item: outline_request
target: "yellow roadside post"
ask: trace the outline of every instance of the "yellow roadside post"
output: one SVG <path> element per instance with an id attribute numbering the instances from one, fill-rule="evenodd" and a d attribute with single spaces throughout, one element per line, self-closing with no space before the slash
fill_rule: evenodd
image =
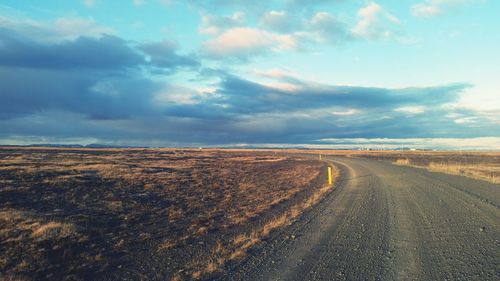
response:
<path id="1" fill-rule="evenodd" d="M 330 167 L 328 167 L 328 184 L 331 185 L 332 183 L 332 168 Z"/>
<path id="2" fill-rule="evenodd" d="M 319 156 L 319 160 L 322 160 L 322 157 L 320 153 Z"/>

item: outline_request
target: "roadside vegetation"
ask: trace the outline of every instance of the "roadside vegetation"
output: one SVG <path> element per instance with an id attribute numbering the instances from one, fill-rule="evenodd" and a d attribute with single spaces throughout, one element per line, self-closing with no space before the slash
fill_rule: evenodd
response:
<path id="1" fill-rule="evenodd" d="M 303 150 L 289 149 L 287 153 L 298 155 L 305 153 L 311 154 L 367 158 L 388 161 L 398 165 L 404 165 L 417 167 L 427 169 L 431 171 L 463 176 L 498 184 L 500 181 L 500 152 L 464 151 L 441 151 L 419 150 Z"/>
<path id="2" fill-rule="evenodd" d="M 69 280 L 124 279 L 142 279 L 181 280 L 201 278 L 220 272 L 228 261 L 242 258 L 250 248 L 278 228 L 289 224 L 306 209 L 318 201 L 332 186 L 325 185 L 327 164 L 321 161 L 284 156 L 268 151 L 242 151 L 155 149 L 89 149 L 1 148 L 0 156 L 0 275 L 14 280 L 49 280 L 62 276 Z"/>
<path id="3" fill-rule="evenodd" d="M 430 171 L 439 172 L 456 175 L 460 175 L 476 179 L 487 181 L 493 183 L 500 184 L 500 163 L 483 163 L 473 164 L 467 163 L 465 158 L 464 163 L 460 162 L 454 162 L 444 161 L 442 162 L 432 161 L 428 163 L 423 163 L 413 162 L 412 159 L 406 158 L 398 159 L 393 163 L 400 165 L 414 166 L 415 167 L 424 168 Z"/>

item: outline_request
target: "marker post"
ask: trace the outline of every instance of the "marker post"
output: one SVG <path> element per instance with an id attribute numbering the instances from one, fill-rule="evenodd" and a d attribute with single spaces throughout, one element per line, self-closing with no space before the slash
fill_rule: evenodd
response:
<path id="1" fill-rule="evenodd" d="M 332 183 L 332 168 L 330 167 L 328 167 L 328 184 L 331 185 Z"/>

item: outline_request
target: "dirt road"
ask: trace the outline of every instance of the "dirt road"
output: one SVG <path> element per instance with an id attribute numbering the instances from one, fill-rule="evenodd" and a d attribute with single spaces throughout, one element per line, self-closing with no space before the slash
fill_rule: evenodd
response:
<path id="1" fill-rule="evenodd" d="M 228 272 L 218 278 L 222 280 L 500 280 L 500 186 L 462 177 L 429 172 L 422 169 L 398 166 L 375 160 L 333 157 L 328 159 L 340 166 L 342 175 L 336 189 L 289 227 L 275 234 L 251 252 L 245 260 L 230 266 Z"/>

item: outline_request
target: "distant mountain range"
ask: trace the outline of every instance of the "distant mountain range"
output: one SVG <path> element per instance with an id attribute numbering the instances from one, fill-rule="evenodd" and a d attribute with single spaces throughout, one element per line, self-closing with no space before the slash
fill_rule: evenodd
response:
<path id="1" fill-rule="evenodd" d="M 48 143 L 46 144 L 39 144 L 19 145 L 2 145 L 4 146 L 25 147 L 50 147 L 71 148 L 139 148 L 141 147 L 133 146 L 124 146 L 116 145 L 96 144 L 81 145 L 79 144 L 54 144 Z"/>

